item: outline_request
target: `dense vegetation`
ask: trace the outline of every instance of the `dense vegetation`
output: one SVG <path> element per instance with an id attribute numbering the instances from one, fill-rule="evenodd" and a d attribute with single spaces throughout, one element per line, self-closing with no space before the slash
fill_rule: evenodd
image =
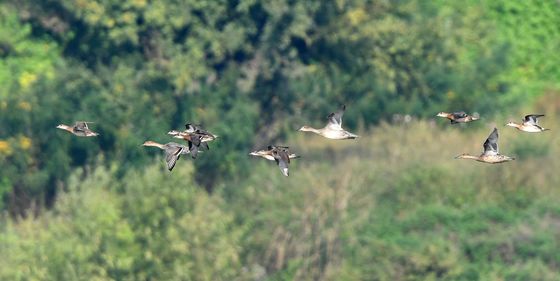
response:
<path id="1" fill-rule="evenodd" d="M 560 2 L 551 0 L 505 1 L 399 1 L 357 0 L 323 1 L 188 0 L 176 1 L 118 0 L 68 1 L 9 0 L 0 3 L 0 208 L 0 280 L 560 280 L 559 171 L 557 122 L 560 111 Z M 199 159 L 181 158 L 172 174 L 165 170 L 160 151 L 139 147 L 144 140 L 167 141 L 166 131 L 181 128 L 187 120 L 201 124 L 221 137 Z M 325 115 L 342 103 L 349 105 L 343 125 L 364 136 L 357 141 L 337 142 L 295 132 L 303 123 L 321 127 Z M 451 159 L 458 153 L 478 151 L 493 125 L 500 129 L 500 149 L 518 160 L 495 166 Z M 270 144 L 287 144 L 304 157 L 292 162 L 290 178 L 283 177 L 272 162 L 248 158 L 248 151 Z M 547 113 L 542 122 L 553 130 L 541 135 L 523 134 L 501 125 L 528 112 Z M 452 126 L 431 116 L 441 110 L 479 112 L 484 120 L 464 126 Z M 92 126 L 101 135 L 95 139 L 77 138 L 53 127 L 76 120 L 96 121 Z M 402 123 L 398 115 L 413 115 L 413 122 Z"/>

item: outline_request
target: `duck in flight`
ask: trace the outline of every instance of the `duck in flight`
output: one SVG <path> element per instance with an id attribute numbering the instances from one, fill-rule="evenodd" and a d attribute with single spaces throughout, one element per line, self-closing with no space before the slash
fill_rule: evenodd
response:
<path id="1" fill-rule="evenodd" d="M 204 150 L 210 150 L 207 142 L 215 140 L 217 136 L 203 129 L 200 125 L 196 125 L 189 123 L 185 124 L 186 130 L 182 131 L 173 130 L 168 132 L 167 134 L 171 135 L 175 138 L 183 139 L 183 140 L 187 141 L 190 152 L 193 159 L 197 156 L 198 152 Z"/>
<path id="2" fill-rule="evenodd" d="M 472 159 L 477 161 L 491 164 L 495 164 L 515 160 L 515 158 L 499 154 L 498 143 L 497 143 L 499 135 L 498 136 L 498 131 L 495 127 L 494 129 L 483 144 L 484 152 L 479 156 L 475 156 L 467 154 L 462 154 L 454 158 L 457 159 Z"/>
<path id="3" fill-rule="evenodd" d="M 189 148 L 183 145 L 171 142 L 165 144 L 161 144 L 153 141 L 147 141 L 143 143 L 143 146 L 152 146 L 157 147 L 164 150 L 166 156 L 165 161 L 167 165 L 168 170 L 171 171 L 182 154 L 187 154 L 190 152 Z"/>
<path id="4" fill-rule="evenodd" d="M 185 136 L 191 134 L 197 134 L 201 135 L 201 142 L 207 142 L 215 140 L 218 136 L 215 135 L 203 129 L 200 125 L 196 125 L 189 123 L 185 124 L 186 130 L 182 131 L 173 130 L 168 132 L 167 134 L 172 135 L 174 138 L 185 139 Z"/>
<path id="5" fill-rule="evenodd" d="M 62 129 L 67 131 L 77 136 L 84 137 L 89 137 L 98 136 L 99 134 L 95 132 L 94 132 L 88 128 L 88 124 L 94 122 L 77 121 L 73 126 L 69 126 L 64 124 L 59 124 L 56 128 Z"/>
<path id="6" fill-rule="evenodd" d="M 448 112 L 440 112 L 435 116 L 440 117 L 441 117 L 449 119 L 451 124 L 463 123 L 467 123 L 473 121 L 479 120 L 479 118 L 471 115 L 469 115 L 463 111 L 459 111 L 461 112 L 446 113 Z"/>
<path id="7" fill-rule="evenodd" d="M 551 129 L 545 129 L 538 125 L 538 118 L 546 116 L 543 114 L 529 114 L 524 117 L 523 122 L 519 124 L 512 122 L 507 123 L 506 126 L 508 126 L 516 128 L 521 131 L 533 133 L 536 133 L 546 131 Z"/>
<path id="8" fill-rule="evenodd" d="M 268 146 L 266 150 L 260 150 L 251 152 L 250 155 L 262 157 L 268 160 L 275 161 L 284 176 L 289 176 L 288 167 L 291 159 L 297 158 L 301 157 L 289 152 L 289 147 L 283 146 Z"/>
<path id="9" fill-rule="evenodd" d="M 178 137 L 188 142 L 188 149 L 190 150 L 191 156 L 194 160 L 196 158 L 199 151 L 208 150 L 209 150 L 209 146 L 208 146 L 207 142 L 203 142 L 204 135 L 196 133 L 185 133 Z"/>
<path id="10" fill-rule="evenodd" d="M 359 137 L 359 136 L 351 133 L 347 131 L 342 128 L 342 119 L 345 109 L 345 105 L 342 105 L 340 110 L 336 112 L 331 113 L 327 116 L 328 120 L 327 124 L 324 128 L 318 129 L 313 128 L 309 126 L 304 126 L 299 129 L 299 131 L 307 132 L 307 131 L 315 133 L 320 135 L 326 138 L 339 140 L 346 139 L 355 139 Z"/>

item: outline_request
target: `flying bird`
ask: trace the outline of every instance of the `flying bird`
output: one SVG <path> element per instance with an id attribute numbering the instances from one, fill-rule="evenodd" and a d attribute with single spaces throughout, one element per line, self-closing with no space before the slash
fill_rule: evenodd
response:
<path id="1" fill-rule="evenodd" d="M 461 112 L 446 113 L 448 112 L 440 112 L 435 116 L 440 117 L 441 117 L 449 119 L 451 124 L 464 123 L 475 121 L 480 119 L 471 115 L 469 115 L 463 111 L 459 111 Z"/>
<path id="2" fill-rule="evenodd" d="M 551 129 L 545 129 L 538 125 L 538 118 L 546 116 L 543 114 L 529 114 L 524 117 L 523 122 L 519 124 L 513 122 L 509 122 L 505 125 L 508 126 L 513 127 L 518 129 L 518 130 L 526 132 L 535 133 L 546 131 Z"/>
<path id="3" fill-rule="evenodd" d="M 304 126 L 299 129 L 299 131 L 312 132 L 322 136 L 326 138 L 339 140 L 346 139 L 355 139 L 359 137 L 359 136 L 351 133 L 347 131 L 342 128 L 342 119 L 346 106 L 342 105 L 339 111 L 331 113 L 327 116 L 328 122 L 324 128 L 318 129 L 313 128 L 309 126 Z"/>
<path id="4" fill-rule="evenodd" d="M 510 161 L 515 160 L 515 158 L 499 154 L 498 143 L 497 143 L 499 135 L 498 134 L 498 130 L 495 128 L 485 141 L 483 145 L 484 150 L 480 156 L 475 156 L 464 153 L 454 158 L 459 159 L 472 159 L 477 161 L 486 163 L 493 164 L 501 163 Z"/>
<path id="5" fill-rule="evenodd" d="M 203 129 L 200 125 L 196 125 L 189 123 L 185 124 L 186 130 L 182 131 L 173 130 L 168 132 L 167 134 L 171 135 L 175 138 L 183 139 L 183 140 L 187 141 L 190 152 L 193 159 L 197 157 L 198 152 L 202 150 L 209 150 L 208 142 L 215 140 L 218 136 L 215 135 Z"/>
<path id="6" fill-rule="evenodd" d="M 167 165 L 168 170 L 171 171 L 182 154 L 187 154 L 190 152 L 189 148 L 183 145 L 171 142 L 165 144 L 161 144 L 153 141 L 147 141 L 143 143 L 143 146 L 150 146 L 157 147 L 164 150 L 166 156 L 165 161 Z"/>
<path id="7" fill-rule="evenodd" d="M 94 122 L 78 121 L 72 126 L 69 126 L 64 124 L 60 124 L 55 128 L 58 128 L 69 132 L 77 136 L 84 137 L 91 137 L 98 136 L 99 134 L 89 129 L 88 124 Z"/>
<path id="8" fill-rule="evenodd" d="M 268 146 L 267 150 L 260 150 L 251 152 L 250 155 L 254 156 L 258 156 L 272 161 L 276 161 L 276 163 L 279 167 L 281 171 L 284 176 L 288 176 L 289 174 L 288 166 L 290 162 L 290 159 L 298 158 L 301 157 L 289 152 L 289 147 L 283 146 Z"/>

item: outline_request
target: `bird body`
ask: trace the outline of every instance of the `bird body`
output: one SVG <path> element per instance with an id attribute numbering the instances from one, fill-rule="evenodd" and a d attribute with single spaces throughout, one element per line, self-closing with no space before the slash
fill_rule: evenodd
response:
<path id="1" fill-rule="evenodd" d="M 488 155 L 482 154 L 479 156 L 470 155 L 466 154 L 463 154 L 456 157 L 458 159 L 471 159 L 476 160 L 476 161 L 485 163 L 494 164 L 506 162 L 513 160 L 515 160 L 515 158 L 503 155 Z"/>

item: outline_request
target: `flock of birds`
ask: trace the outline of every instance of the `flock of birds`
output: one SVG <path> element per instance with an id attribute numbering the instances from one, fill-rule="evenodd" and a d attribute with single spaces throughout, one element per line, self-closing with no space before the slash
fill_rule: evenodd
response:
<path id="1" fill-rule="evenodd" d="M 497 128 L 495 127 L 483 144 L 483 152 L 478 156 L 464 153 L 454 158 L 459 159 L 470 159 L 485 163 L 494 164 L 515 160 L 515 158 L 500 154 L 498 147 L 498 137 L 499 137 Z M 541 127 L 538 123 L 538 118 L 545 116 L 542 114 L 530 114 L 525 116 L 521 123 L 519 124 L 512 122 L 508 122 L 506 125 L 517 129 L 521 131 L 533 133 L 543 132 L 549 130 Z M 469 115 L 464 112 L 457 112 L 451 113 L 441 112 L 436 115 L 450 120 L 452 124 L 461 123 L 466 123 L 479 120 L 479 118 Z"/>
<path id="2" fill-rule="evenodd" d="M 198 153 L 202 151 L 209 150 L 208 142 L 213 141 L 219 137 L 204 129 L 199 125 L 187 123 L 184 131 L 171 130 L 167 134 L 175 138 L 185 140 L 187 145 L 171 142 L 163 144 L 152 141 L 145 141 L 142 146 L 151 146 L 161 148 L 165 153 L 165 160 L 168 170 L 171 171 L 182 154 L 190 154 L 193 159 L 197 158 Z M 307 126 L 300 127 L 299 131 L 315 133 L 329 139 L 339 140 L 352 139 L 358 138 L 359 136 L 342 129 L 342 118 L 346 108 L 343 104 L 338 111 L 331 113 L 327 116 L 328 121 L 325 127 L 318 129 Z M 495 127 L 494 129 L 483 144 L 484 151 L 478 156 L 466 154 L 462 154 L 454 158 L 457 159 L 472 159 L 481 162 L 493 164 L 507 162 L 515 159 L 515 158 L 500 154 L 498 147 L 498 131 Z M 275 161 L 284 176 L 289 176 L 288 168 L 291 159 L 301 157 L 289 151 L 289 147 L 285 146 L 277 146 L 269 145 L 266 149 L 250 152 L 249 155 L 261 157 L 271 161 Z M 538 125 L 538 118 L 545 116 L 542 114 L 531 114 L 525 116 L 521 124 L 510 122 L 506 125 L 525 132 L 536 133 L 550 130 L 545 129 Z M 100 135 L 89 129 L 88 124 L 93 122 L 78 121 L 72 126 L 61 124 L 56 127 L 67 131 L 77 136 L 86 137 L 92 137 Z M 452 124 L 462 123 L 466 123 L 478 120 L 480 118 L 469 115 L 464 112 L 454 112 L 452 113 L 440 112 L 436 116 L 449 119 Z"/>

